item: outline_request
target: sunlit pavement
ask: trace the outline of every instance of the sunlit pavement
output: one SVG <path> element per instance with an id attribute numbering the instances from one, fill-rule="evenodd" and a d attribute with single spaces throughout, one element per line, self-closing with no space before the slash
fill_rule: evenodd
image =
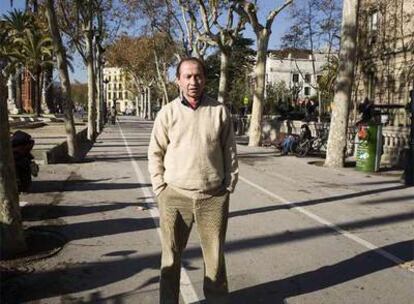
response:
<path id="1" fill-rule="evenodd" d="M 413 213 L 414 189 L 401 186 L 398 176 L 385 176 L 360 173 L 351 168 L 336 170 L 310 165 L 307 160 L 294 157 L 280 157 L 274 150 L 267 148 L 255 148 L 239 145 L 240 180 L 232 197 L 226 248 L 226 257 L 231 303 L 412 303 L 414 274 L 413 257 Z M 35 192 L 24 197 L 23 217 L 26 225 L 57 232 L 65 236 L 67 242 L 63 249 L 53 257 L 35 262 L 22 269 L 20 275 L 8 280 L 5 292 L 10 302 L 63 303 L 158 303 L 160 245 L 157 230 L 157 208 L 152 194 L 147 169 L 146 151 L 152 124 L 134 117 L 119 117 L 119 124 L 105 128 L 88 155 L 89 163 L 42 166 L 39 178 L 34 184 Z M 202 300 L 203 265 L 196 229 L 193 229 L 183 260 L 184 272 L 182 301 L 192 303 Z"/>

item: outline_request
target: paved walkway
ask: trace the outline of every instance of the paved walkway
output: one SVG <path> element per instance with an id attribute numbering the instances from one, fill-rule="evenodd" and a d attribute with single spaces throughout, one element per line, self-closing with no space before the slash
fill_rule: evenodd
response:
<path id="1" fill-rule="evenodd" d="M 411 304 L 414 266 L 412 262 L 412 205 L 414 190 L 400 185 L 399 176 L 361 173 L 351 168 L 331 169 L 308 164 L 311 158 L 281 157 L 271 148 L 256 148 L 238 144 L 240 164 L 240 180 L 231 199 L 229 227 L 226 248 L 226 254 L 232 303 L 346 304 L 351 303 Z M 108 126 L 98 138 L 85 163 L 41 166 L 40 176 L 35 180 L 33 193 L 20 197 L 28 203 L 22 210 L 25 227 L 54 232 L 64 236 L 66 244 L 62 251 L 53 257 L 20 267 L 16 276 L 7 281 L 7 296 L 20 302 L 43 303 L 129 303 L 152 304 L 158 302 L 160 246 L 157 230 L 156 204 L 150 190 L 146 156 L 147 146 L 152 123 L 129 118 L 121 118 L 120 126 Z M 194 303 L 203 300 L 202 285 L 203 272 L 202 259 L 195 228 L 183 258 L 183 269 L 187 277 L 182 286 L 182 303 Z"/>

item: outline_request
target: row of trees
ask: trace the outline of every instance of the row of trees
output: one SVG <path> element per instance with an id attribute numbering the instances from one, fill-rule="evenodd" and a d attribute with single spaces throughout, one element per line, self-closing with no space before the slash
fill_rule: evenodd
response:
<path id="1" fill-rule="evenodd" d="M 8 58 L 4 72 L 10 76 L 8 80 L 12 83 L 16 80 L 19 91 L 21 87 L 21 79 L 20 75 L 24 69 L 33 82 L 33 90 L 34 110 L 39 116 L 41 111 L 41 97 L 42 85 L 47 86 L 46 82 L 48 74 L 53 67 L 52 56 L 53 48 L 52 41 L 48 32 L 47 24 L 44 18 L 37 17 L 32 13 L 15 10 L 9 14 L 4 16 L 0 24 L 1 38 L 1 53 Z M 17 104 L 21 111 L 21 99 Z M 20 98 L 20 94 L 15 94 L 14 98 Z"/>
<path id="2" fill-rule="evenodd" d="M 94 140 L 102 125 L 103 119 L 102 115 L 103 95 L 102 67 L 103 39 L 111 37 L 109 30 L 105 28 L 108 21 L 117 19 L 110 11 L 114 4 L 109 0 L 80 0 L 74 1 L 58 0 L 26 1 L 26 8 L 24 12 L 14 11 L 0 20 L 0 60 L 1 66 L 0 91 L 0 201 L 1 255 L 12 255 L 25 249 L 25 245 L 19 211 L 19 203 L 9 139 L 8 111 L 5 90 L 7 79 L 13 80 L 23 70 L 33 78 L 35 111 L 39 115 L 41 111 L 40 95 L 42 82 L 46 74 L 55 66 L 58 71 L 60 79 L 64 117 L 65 123 L 64 128 L 67 138 L 69 158 L 74 161 L 78 160 L 78 146 L 75 139 L 76 132 L 73 117 L 73 105 L 70 80 L 68 70 L 70 66 L 70 53 L 76 50 L 83 59 L 88 71 L 88 139 Z"/>
<path id="3" fill-rule="evenodd" d="M 218 1 L 186 0 L 126 1 L 132 12 L 136 12 L 137 16 L 146 20 L 144 27 L 147 34 L 139 38 L 123 37 L 113 46 L 115 56 L 109 61 L 122 66 L 132 74 L 136 83 L 145 84 L 156 82 L 159 86 L 158 91 L 163 93 L 164 104 L 168 97 L 169 91 L 164 79 L 170 65 L 183 56 L 194 56 L 205 60 L 209 70 L 207 90 L 221 102 L 230 103 L 233 108 L 239 109 L 244 96 L 251 95 L 252 102 L 251 107 L 252 115 L 249 133 L 249 145 L 253 146 L 260 145 L 261 137 L 261 123 L 266 102 L 265 91 L 267 84 L 265 80 L 266 63 L 272 26 L 279 14 L 290 6 L 290 13 L 293 23 L 283 38 L 283 46 L 291 48 L 306 48 L 312 52 L 313 78 L 316 79 L 316 72 L 314 53 L 324 47 L 328 60 L 326 71 L 314 87 L 318 93 L 319 105 L 324 100 L 332 99 L 336 75 L 337 57 L 331 55 L 339 46 L 340 0 L 312 0 L 280 1 L 279 5 L 268 11 L 265 20 L 261 21 L 258 13 L 261 5 L 254 1 Z M 242 34 L 247 26 L 252 28 L 255 38 L 247 43 Z M 149 45 L 146 40 L 159 41 L 159 36 L 163 39 L 162 47 L 144 50 Z M 142 54 L 141 58 L 144 65 L 137 62 L 133 68 L 131 57 L 138 53 Z M 250 48 L 255 41 L 256 52 Z M 254 80 L 253 87 L 250 79 Z M 252 95 L 249 89 L 253 88 Z M 296 65 L 299 72 L 300 68 Z"/>
<path id="4" fill-rule="evenodd" d="M 228 0 L 124 0 L 114 3 L 110 0 L 45 0 L 38 2 L 33 0 L 28 3 L 33 7 L 31 17 L 39 20 L 39 29 L 33 36 L 41 32 L 48 35 L 41 44 L 40 67 L 29 62 L 15 59 L 13 43 L 22 43 L 21 39 L 10 32 L 2 32 L 1 57 L 7 77 L 13 73 L 13 65 L 18 61 L 20 67 L 28 69 L 36 80 L 37 72 L 53 62 L 59 71 L 64 102 L 65 126 L 68 140 L 69 154 L 73 159 L 77 159 L 77 149 L 72 111 L 73 107 L 70 81 L 68 73 L 69 61 L 68 52 L 76 50 L 81 57 L 88 73 L 88 138 L 93 141 L 102 127 L 104 94 L 102 71 L 104 60 L 123 68 L 133 77 L 136 93 L 154 86 L 165 105 L 174 93 L 174 88 L 168 80 L 169 69 L 183 56 L 194 56 L 205 59 L 207 66 L 212 68 L 208 77 L 208 90 L 216 91 L 218 100 L 227 104 L 231 100 L 241 101 L 246 94 L 246 83 L 251 69 L 254 75 L 254 86 L 249 145 L 258 146 L 261 140 L 261 125 L 265 100 L 264 96 L 266 63 L 272 26 L 280 13 L 293 4 L 294 0 L 286 0 L 268 11 L 264 20 L 260 20 L 258 12 L 260 7 L 256 1 Z M 352 65 L 355 46 L 357 0 L 344 0 L 341 49 L 333 113 L 326 164 L 330 166 L 342 166 L 343 162 L 348 116 L 348 108 L 353 69 Z M 19 210 L 14 188 L 6 186 L 13 177 L 7 170 L 8 155 L 2 155 L 0 162 L 1 178 L 0 196 L 2 223 L 6 223 L 11 218 L 20 218 L 9 216 L 13 210 Z M 309 16 L 313 16 L 312 9 L 325 6 L 327 14 L 319 25 L 320 33 L 329 30 L 328 40 L 333 41 L 337 34 L 330 29 L 337 18 L 329 14 L 329 7 L 335 0 L 312 0 L 315 6 L 309 6 Z M 306 41 L 316 48 L 314 29 L 315 20 L 309 20 L 302 36 L 297 30 L 302 23 L 297 23 L 292 31 L 299 39 L 285 37 L 287 41 Z M 131 22 L 138 19 L 141 33 L 140 37 L 131 37 L 125 33 L 116 39 L 114 33 L 118 28 L 120 20 Z M 253 41 L 243 38 L 243 30 L 250 25 L 255 36 L 255 60 L 252 60 L 253 51 L 249 48 Z M 8 135 L 1 133 L 1 151 L 8 151 Z M 2 237 L 10 232 L 7 225 L 2 225 Z M 207 57 L 207 51 L 210 46 L 216 50 Z M 2 115 L 7 112 L 2 101 Z M 1 123 L 7 123 L 7 119 L 1 119 Z M 1 248 L 15 248 L 6 245 Z M 28 35 L 25 26 L 23 32 Z"/>
<path id="5" fill-rule="evenodd" d="M 287 0 L 274 9 L 270 10 L 265 21 L 261 23 L 258 16 L 258 5 L 254 2 L 246 1 L 164 0 L 151 1 L 147 0 L 140 1 L 124 0 L 132 12 L 141 18 L 146 20 L 144 27 L 147 34 L 139 38 L 122 37 L 113 47 L 115 56 L 109 56 L 110 61 L 126 69 L 133 76 L 137 86 L 145 86 L 154 81 L 158 82 L 164 94 L 164 102 L 168 101 L 168 86 L 165 81 L 169 66 L 177 59 L 186 56 L 193 56 L 205 59 L 207 47 L 215 47 L 220 64 L 218 79 L 217 97 L 220 102 L 228 103 L 231 81 L 229 75 L 232 64 L 237 65 L 236 61 L 230 64 L 231 59 L 235 59 L 240 49 L 236 42 L 241 40 L 241 34 L 247 24 L 251 26 L 256 37 L 256 61 L 250 63 L 242 60 L 246 65 L 254 64 L 255 82 L 252 109 L 252 116 L 249 145 L 259 145 L 261 138 L 261 124 L 265 84 L 265 74 L 266 62 L 269 40 L 273 23 L 277 15 L 291 4 L 293 0 Z M 133 42 L 137 43 L 136 47 L 145 52 L 139 52 L 141 59 L 131 58 L 138 53 L 129 51 L 135 47 Z M 153 47 L 151 51 L 144 51 L 149 45 Z M 128 50 L 122 47 L 127 44 L 131 46 Z M 214 57 L 207 63 L 214 64 Z M 240 90 L 239 95 L 244 94 L 244 90 Z M 240 95 L 236 100 L 241 100 Z M 149 65 L 155 65 L 152 69 Z M 240 80 L 237 86 L 241 86 Z"/>
<path id="6" fill-rule="evenodd" d="M 247 1 L 237 0 L 231 1 L 175 0 L 141 1 L 125 0 L 130 9 L 146 20 L 145 25 L 149 38 L 155 41 L 157 35 L 162 35 L 169 45 L 163 72 L 159 73 L 159 59 L 165 48 L 154 48 L 145 54 L 153 53 L 153 60 L 147 61 L 148 55 L 142 57 L 146 63 L 155 63 L 155 73 L 148 74 L 165 76 L 168 66 L 175 57 L 194 56 L 204 59 L 209 67 L 215 65 L 220 57 L 220 68 L 218 74 L 209 75 L 208 83 L 216 88 L 218 100 L 227 103 L 229 99 L 228 93 L 232 92 L 231 87 L 248 87 L 245 80 L 236 84 L 229 75 L 230 71 L 235 71 L 232 62 L 242 62 L 253 66 L 254 86 L 251 121 L 249 133 L 249 146 L 256 146 L 260 144 L 262 131 L 261 126 L 265 101 L 264 97 L 266 62 L 272 26 L 279 14 L 294 3 L 295 5 L 291 11 L 293 23 L 283 39 L 285 46 L 304 47 L 311 49 L 314 79 L 316 76 L 314 53 L 322 45 L 327 46 L 328 56 L 327 72 L 317 84 L 318 98 L 321 102 L 322 96 L 319 85 L 332 89 L 336 82 L 336 89 L 329 147 L 326 166 L 343 166 L 345 142 L 349 110 L 350 87 L 353 79 L 353 58 L 355 49 L 357 0 L 344 0 L 343 5 L 342 31 L 340 35 L 340 1 L 330 0 L 287 0 L 267 12 L 267 17 L 261 21 L 258 13 L 260 7 L 257 1 Z M 250 26 L 255 36 L 256 49 L 254 62 L 249 63 L 244 60 L 236 61 L 240 50 L 238 43 L 246 26 Z M 140 74 L 141 83 L 145 78 L 144 73 L 151 70 L 142 67 L 134 69 Z M 339 60 L 328 55 L 342 45 Z M 206 59 L 207 47 L 215 47 L 216 53 Z M 232 100 L 241 100 L 246 91 L 240 88 L 241 95 Z M 332 94 L 328 88 L 324 94 Z M 237 75 L 245 75 L 245 70 Z M 162 78 L 158 77 L 158 81 L 162 84 Z M 339 44 L 339 36 L 343 40 Z M 125 61 L 130 64 L 131 60 Z"/>

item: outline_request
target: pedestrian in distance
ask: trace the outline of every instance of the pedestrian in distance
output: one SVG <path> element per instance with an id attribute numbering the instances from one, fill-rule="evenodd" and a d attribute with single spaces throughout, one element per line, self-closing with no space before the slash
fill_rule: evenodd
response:
<path id="1" fill-rule="evenodd" d="M 112 107 L 110 111 L 111 123 L 114 125 L 116 121 L 117 111 L 115 105 L 113 106 Z"/>
<path id="2" fill-rule="evenodd" d="M 83 119 L 85 112 L 83 105 L 79 105 L 79 110 L 78 112 L 81 120 L 83 120 Z"/>
<path id="3" fill-rule="evenodd" d="M 193 223 L 196 224 L 202 249 L 205 271 L 203 288 L 207 303 L 228 303 L 228 287 L 224 254 L 224 244 L 227 227 L 229 204 L 229 194 L 234 190 L 238 176 L 238 164 L 231 116 L 225 105 L 211 98 L 204 93 L 206 74 L 204 63 L 196 58 L 185 58 L 178 64 L 176 72 L 177 83 L 180 90 L 180 96 L 162 108 L 155 119 L 148 152 L 149 168 L 153 189 L 156 194 L 159 208 L 162 250 L 160 282 L 160 303 L 179 303 L 179 295 L 181 260 L 182 253 L 185 248 Z"/>
<path id="4" fill-rule="evenodd" d="M 107 123 L 108 113 L 107 105 L 104 101 L 103 106 L 103 112 L 104 124 L 106 124 Z"/>
<path id="5" fill-rule="evenodd" d="M 305 121 L 310 121 L 315 118 L 315 114 L 317 106 L 314 100 L 307 98 L 306 96 L 304 104 L 305 106 Z"/>

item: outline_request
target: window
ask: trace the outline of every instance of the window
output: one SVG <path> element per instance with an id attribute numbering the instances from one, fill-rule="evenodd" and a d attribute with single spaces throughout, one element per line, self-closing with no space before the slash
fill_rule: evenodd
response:
<path id="1" fill-rule="evenodd" d="M 295 73 L 294 75 L 293 73 L 293 78 L 292 78 L 294 83 L 298 83 L 299 81 L 299 74 Z"/>
<path id="2" fill-rule="evenodd" d="M 311 75 L 309 74 L 305 74 L 305 81 L 306 83 L 310 83 L 311 81 Z"/>
<path id="3" fill-rule="evenodd" d="M 118 92 L 118 98 L 121 99 L 122 99 L 122 92 Z"/>
<path id="4" fill-rule="evenodd" d="M 111 90 L 111 84 L 109 82 L 108 87 L 108 89 Z"/>
<path id="5" fill-rule="evenodd" d="M 369 32 L 377 31 L 378 29 L 378 11 L 374 11 L 370 13 L 368 21 L 369 28 Z"/>
<path id="6" fill-rule="evenodd" d="M 119 83 L 119 90 L 122 90 L 122 85 L 123 84 Z"/>
<path id="7" fill-rule="evenodd" d="M 368 38 L 367 36 L 368 42 L 368 46 L 372 46 L 376 42 L 377 38 L 378 24 L 378 11 L 373 11 L 369 14 L 368 19 Z"/>
<path id="8" fill-rule="evenodd" d="M 304 95 L 306 96 L 310 96 L 310 87 L 305 87 L 304 90 Z"/>
<path id="9" fill-rule="evenodd" d="M 317 75 L 317 83 L 319 84 L 320 83 L 322 79 L 322 75 Z"/>

